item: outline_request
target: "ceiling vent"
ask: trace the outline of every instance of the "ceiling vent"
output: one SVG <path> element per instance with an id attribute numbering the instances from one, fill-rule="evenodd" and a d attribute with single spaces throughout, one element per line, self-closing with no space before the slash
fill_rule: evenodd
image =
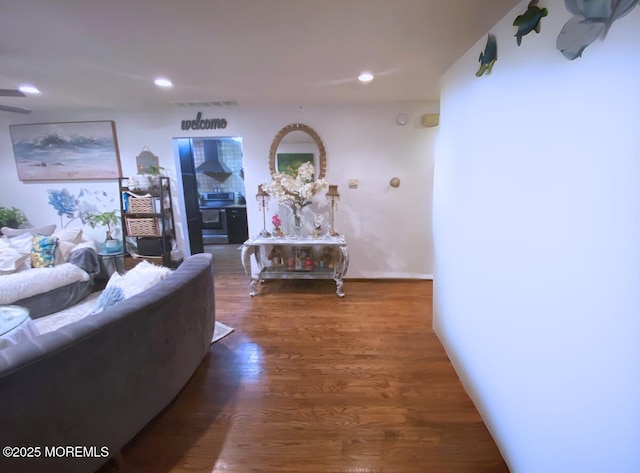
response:
<path id="1" fill-rule="evenodd" d="M 182 107 L 214 107 L 235 106 L 239 106 L 238 102 L 234 100 L 225 100 L 223 101 L 197 101 L 189 102 L 191 101 L 179 102 L 175 102 L 174 105 Z"/>

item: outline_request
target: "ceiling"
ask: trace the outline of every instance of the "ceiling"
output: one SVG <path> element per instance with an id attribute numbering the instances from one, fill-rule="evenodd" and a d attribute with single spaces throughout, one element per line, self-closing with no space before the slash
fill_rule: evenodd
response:
<path id="1" fill-rule="evenodd" d="M 0 97 L 0 104 L 25 107 L 38 111 L 73 109 L 129 109 L 175 107 L 177 103 L 234 102 L 240 106 L 307 105 L 374 102 L 439 100 L 439 76 L 517 4 L 518 0 L 86 0 L 0 0 L 0 88 L 16 88 L 23 83 L 35 84 L 43 94 L 25 98 Z M 166 76 L 175 83 L 172 89 L 158 89 L 152 82 L 158 76 Z M 370 84 L 359 84 L 356 76 L 365 69 L 376 74 Z"/>

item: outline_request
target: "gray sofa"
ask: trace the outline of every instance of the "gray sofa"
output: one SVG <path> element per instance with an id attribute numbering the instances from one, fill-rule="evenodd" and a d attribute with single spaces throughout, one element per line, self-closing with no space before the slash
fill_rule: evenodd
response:
<path id="1" fill-rule="evenodd" d="M 94 249 L 85 247 L 72 252 L 69 261 L 85 271 L 90 276 L 89 280 L 76 282 L 39 294 L 10 303 L 12 304 L 27 308 L 32 319 L 48 315 L 65 309 L 79 302 L 88 296 L 92 292 L 94 285 L 94 280 L 99 274 L 101 270 L 98 255 Z"/>
<path id="2" fill-rule="evenodd" d="M 40 336 L 33 342 L 18 345 L 0 351 L 0 447 L 28 447 L 10 452 L 22 457 L 31 454 L 30 458 L 6 458 L 6 450 L 0 457 L 0 472 L 94 472 L 112 457 L 118 457 L 120 449 L 129 441 L 179 393 L 209 350 L 215 322 L 213 265 L 211 255 L 198 254 L 189 257 L 168 277 L 148 290 L 121 302 L 99 313 Z"/>

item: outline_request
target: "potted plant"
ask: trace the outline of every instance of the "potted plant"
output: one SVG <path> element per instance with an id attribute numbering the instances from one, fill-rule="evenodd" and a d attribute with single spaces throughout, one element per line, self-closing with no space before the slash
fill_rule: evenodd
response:
<path id="1" fill-rule="evenodd" d="M 163 166 L 159 166 L 151 165 L 149 169 L 148 176 L 149 185 L 151 190 L 156 190 L 160 188 L 160 181 L 159 177 L 164 176 L 164 171 L 166 170 Z"/>
<path id="2" fill-rule="evenodd" d="M 112 210 L 108 211 L 90 214 L 86 216 L 86 220 L 92 228 L 99 226 L 103 226 L 107 228 L 105 242 L 105 246 L 110 247 L 116 246 L 119 244 L 119 240 L 113 237 L 111 225 L 117 225 L 119 221 L 118 210 Z"/>
<path id="3" fill-rule="evenodd" d="M 0 227 L 17 228 L 28 220 L 22 211 L 14 207 L 9 208 L 7 207 L 0 207 Z"/>

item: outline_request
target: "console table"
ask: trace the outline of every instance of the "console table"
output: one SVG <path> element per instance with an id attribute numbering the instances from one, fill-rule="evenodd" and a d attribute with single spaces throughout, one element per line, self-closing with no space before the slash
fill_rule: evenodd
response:
<path id="1" fill-rule="evenodd" d="M 325 236 L 320 238 L 304 237 L 300 238 L 284 237 L 256 237 L 245 241 L 242 246 L 241 257 L 244 270 L 247 275 L 251 276 L 250 296 L 258 295 L 257 288 L 258 283 L 268 279 L 333 279 L 336 283 L 336 292 L 339 297 L 344 297 L 343 286 L 343 278 L 347 271 L 349 263 L 348 247 L 345 238 L 341 236 Z M 251 255 L 253 255 L 258 269 L 257 273 L 252 274 Z"/>

